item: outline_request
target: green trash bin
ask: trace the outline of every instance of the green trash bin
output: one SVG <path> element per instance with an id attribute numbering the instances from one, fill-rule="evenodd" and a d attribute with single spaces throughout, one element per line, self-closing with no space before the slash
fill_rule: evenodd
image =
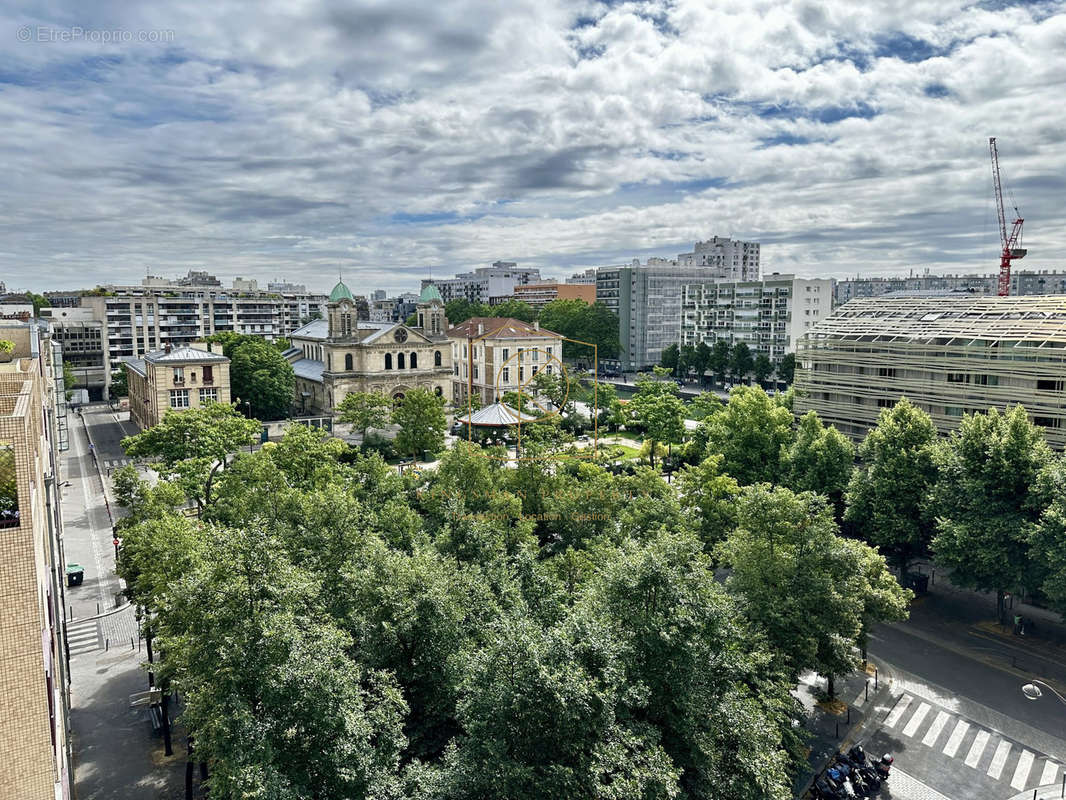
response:
<path id="1" fill-rule="evenodd" d="M 84 569 L 81 565 L 75 564 L 69 564 L 66 566 L 67 586 L 69 587 L 78 586 L 83 583 L 84 575 Z"/>

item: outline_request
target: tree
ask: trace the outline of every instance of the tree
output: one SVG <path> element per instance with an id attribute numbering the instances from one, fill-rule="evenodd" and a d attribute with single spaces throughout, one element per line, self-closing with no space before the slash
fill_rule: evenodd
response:
<path id="1" fill-rule="evenodd" d="M 381 428 L 390 423 L 392 411 L 392 402 L 385 394 L 377 392 L 349 392 L 337 408 L 340 422 L 352 424 L 355 429 L 359 431 L 361 439 L 365 439 L 367 430 L 371 428 Z"/>
<path id="2" fill-rule="evenodd" d="M 620 350 L 618 317 L 601 303 L 588 304 L 578 299 L 564 299 L 550 302 L 541 309 L 538 319 L 541 327 L 577 341 L 597 345 L 599 359 L 612 359 L 618 357 Z M 566 358 L 591 360 L 592 352 L 588 345 L 571 342 L 563 342 L 563 352 Z"/>
<path id="3" fill-rule="evenodd" d="M 1060 494 L 1032 528 L 1030 536 L 1031 548 L 1030 558 L 1043 566 L 1039 587 L 1046 597 L 1049 606 L 1061 614 L 1066 615 L 1066 495 Z"/>
<path id="4" fill-rule="evenodd" d="M 730 344 L 723 340 L 717 340 L 711 350 L 708 362 L 708 367 L 712 372 L 720 384 L 724 383 L 726 373 L 729 368 L 731 356 L 731 351 Z"/>
<path id="5" fill-rule="evenodd" d="M 400 430 L 396 438 L 396 446 L 401 452 L 409 454 L 416 460 L 425 451 L 436 453 L 443 449 L 445 441 L 446 419 L 444 411 L 444 400 L 427 389 L 413 389 L 405 394 L 392 413 L 392 422 L 400 426 Z"/>
<path id="6" fill-rule="evenodd" d="M 65 393 L 65 400 L 70 401 L 72 394 L 71 390 L 78 384 L 77 376 L 73 366 L 69 361 L 64 360 L 62 365 L 63 371 L 63 377 Z"/>
<path id="7" fill-rule="evenodd" d="M 706 371 L 711 367 L 712 351 L 705 341 L 701 340 L 695 349 L 695 356 L 693 360 L 693 365 L 696 369 L 701 387 L 704 384 Z"/>
<path id="8" fill-rule="evenodd" d="M 735 344 L 732 350 L 729 364 L 733 379 L 737 382 L 743 382 L 747 376 L 754 368 L 754 360 L 749 347 L 745 342 L 742 341 Z"/>
<path id="9" fill-rule="evenodd" d="M 252 441 L 261 428 L 257 421 L 244 418 L 230 404 L 212 403 L 205 406 L 181 411 L 168 411 L 159 424 L 140 433 L 122 440 L 122 445 L 126 453 L 133 457 L 153 457 L 159 460 L 154 466 L 163 479 L 177 483 L 189 499 L 195 501 L 201 512 L 213 502 L 212 488 L 217 475 L 229 465 L 235 452 Z"/>
<path id="10" fill-rule="evenodd" d="M 790 411 L 773 402 L 760 387 L 737 386 L 733 389 L 728 403 L 723 411 L 704 419 L 701 424 L 707 441 L 707 455 L 719 453 L 723 456 L 722 468 L 742 485 L 760 482 L 778 483 L 783 471 L 785 457 L 792 440 L 792 415 Z"/>
<path id="11" fill-rule="evenodd" d="M 693 419 L 702 420 L 724 409 L 725 405 L 719 397 L 714 392 L 702 392 L 688 404 L 689 413 Z"/>
<path id="12" fill-rule="evenodd" d="M 1037 587 L 1027 585 L 1034 569 L 1030 562 L 1029 540 L 1032 528 L 1046 508 L 1045 497 L 1037 490 L 1041 473 L 1051 465 L 1053 456 L 1041 432 L 1028 419 L 1022 406 L 1014 406 L 1002 414 L 997 410 L 964 416 L 960 426 L 935 451 L 938 478 L 930 496 L 929 509 L 936 517 L 936 532 L 931 545 L 939 563 L 952 569 L 952 582 L 975 589 L 997 591 L 997 613 L 1002 619 L 1004 592 L 1012 589 Z"/>
<path id="13" fill-rule="evenodd" d="M 788 454 L 786 483 L 795 492 L 811 491 L 826 496 L 833 505 L 838 519 L 842 517 L 844 509 L 844 498 L 854 466 L 855 450 L 849 439 L 832 426 L 824 426 L 815 411 L 809 411 L 800 421 L 794 442 Z"/>
<path id="14" fill-rule="evenodd" d="M 759 353 L 754 360 L 753 370 L 755 377 L 757 383 L 761 386 L 774 371 L 774 367 L 768 356 L 763 353 Z"/>
<path id="15" fill-rule="evenodd" d="M 523 301 L 512 298 L 491 307 L 492 311 L 491 316 L 504 318 L 504 317 L 517 319 L 527 323 L 532 323 L 536 317 L 536 313 L 532 307 L 527 303 Z"/>
<path id="16" fill-rule="evenodd" d="M 473 317 L 485 317 L 492 316 L 492 308 L 484 304 L 472 302 L 465 298 L 458 298 L 445 303 L 445 315 L 451 325 L 457 325 Z"/>
<path id="17" fill-rule="evenodd" d="M 124 397 L 128 396 L 128 375 L 125 367 L 120 367 L 111 374 L 110 396 L 113 398 Z"/>
<path id="18" fill-rule="evenodd" d="M 691 345 L 684 345 L 681 349 L 678 362 L 678 377 L 682 379 L 686 379 L 690 370 L 695 364 L 697 356 L 695 347 Z"/>
<path id="19" fill-rule="evenodd" d="M 794 382 L 795 360 L 795 353 L 786 353 L 780 360 L 776 369 L 777 376 L 783 382 L 790 385 Z"/>
<path id="20" fill-rule="evenodd" d="M 876 425 L 867 435 L 859 448 L 859 464 L 848 483 L 844 521 L 864 540 L 880 548 L 901 571 L 905 573 L 911 560 L 927 549 L 933 533 L 933 520 L 926 507 L 926 498 L 936 479 L 936 468 L 933 449 L 936 441 L 936 431 L 929 416 L 902 397 L 895 407 L 881 411 Z"/>
<path id="21" fill-rule="evenodd" d="M 728 536 L 736 527 L 736 504 L 741 490 L 736 480 L 722 472 L 722 455 L 711 455 L 695 466 L 687 466 L 679 472 L 677 479 L 678 493 L 683 508 L 696 516 L 698 533 L 708 554 L 713 553 L 714 547 Z"/>
<path id="22" fill-rule="evenodd" d="M 295 395 L 295 375 L 292 366 L 279 351 L 263 339 L 248 336 L 230 345 L 230 360 L 231 393 L 233 397 L 242 399 L 241 406 L 249 403 L 250 415 L 261 420 L 273 420 L 287 417 L 291 412 Z"/>
<path id="23" fill-rule="evenodd" d="M 27 292 L 26 297 L 33 307 L 33 316 L 36 318 L 40 317 L 40 312 L 42 308 L 52 307 L 50 301 L 43 295 L 31 292 Z"/>
<path id="24" fill-rule="evenodd" d="M 719 556 L 733 568 L 726 587 L 745 600 L 746 614 L 764 631 L 783 668 L 795 679 L 803 670 L 812 669 L 830 678 L 829 695 L 833 694 L 831 677 L 851 671 L 856 666 L 852 648 L 861 642 L 870 620 L 905 618 L 909 593 L 903 591 L 886 571 L 883 559 L 867 545 L 837 536 L 837 528 L 826 501 L 810 492 L 795 494 L 789 490 L 761 484 L 744 489 L 737 509 L 739 527 L 718 547 Z"/>
<path id="25" fill-rule="evenodd" d="M 638 385 L 638 391 L 627 407 L 628 414 L 644 427 L 649 445 L 650 465 L 655 468 L 655 446 L 658 442 L 671 444 L 680 443 L 684 434 L 684 403 L 676 396 L 677 386 L 671 383 L 652 381 L 641 381 Z"/>
<path id="26" fill-rule="evenodd" d="M 672 374 L 677 374 L 680 355 L 679 345 L 675 343 L 669 345 L 662 350 L 660 365 L 669 370 Z"/>

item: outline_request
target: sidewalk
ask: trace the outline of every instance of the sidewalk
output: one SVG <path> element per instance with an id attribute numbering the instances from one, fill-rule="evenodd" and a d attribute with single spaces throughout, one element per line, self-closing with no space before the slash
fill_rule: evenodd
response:
<path id="1" fill-rule="evenodd" d="M 794 797 L 801 798 L 835 753 L 848 749 L 859 738 L 874 719 L 873 709 L 890 695 L 893 678 L 891 670 L 871 662 L 869 674 L 858 670 L 843 678 L 837 678 L 835 690 L 837 695 L 835 706 L 818 702 L 824 697 L 825 679 L 812 673 L 805 673 L 793 693 L 809 713 L 804 727 L 812 733 L 809 743 L 808 766 L 797 777 L 793 787 Z"/>
<path id="2" fill-rule="evenodd" d="M 175 756 L 163 757 L 162 737 L 153 728 L 146 709 L 130 710 L 130 696 L 148 689 L 144 652 L 132 606 L 110 613 L 121 584 L 114 572 L 115 557 L 111 515 L 122 513 L 109 502 L 110 489 L 101 463 L 124 456 L 118 443 L 126 431 L 107 406 L 87 407 L 71 426 L 69 451 L 64 455 L 64 472 L 70 482 L 63 495 L 64 545 L 68 562 L 80 563 L 86 572 L 83 585 L 68 590 L 71 685 L 71 733 L 77 800 L 170 800 L 184 797 L 184 738 L 175 730 L 173 740 Z"/>

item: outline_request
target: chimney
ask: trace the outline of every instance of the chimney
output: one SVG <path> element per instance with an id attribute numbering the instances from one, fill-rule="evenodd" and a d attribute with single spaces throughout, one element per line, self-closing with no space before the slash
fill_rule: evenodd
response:
<path id="1" fill-rule="evenodd" d="M 481 321 L 478 324 L 478 335 L 483 335 L 484 333 L 484 325 Z"/>
<path id="2" fill-rule="evenodd" d="M 533 326 L 534 330 L 539 330 L 539 322 L 540 321 L 536 320 L 533 322 Z"/>
<path id="3" fill-rule="evenodd" d="M 172 350 L 172 346 L 169 342 L 164 345 L 164 351 L 166 354 L 170 354 Z"/>

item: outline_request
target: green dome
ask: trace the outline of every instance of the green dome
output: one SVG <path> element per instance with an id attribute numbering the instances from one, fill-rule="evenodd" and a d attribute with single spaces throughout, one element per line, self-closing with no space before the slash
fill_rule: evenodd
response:
<path id="1" fill-rule="evenodd" d="M 433 301 L 437 301 L 443 303 L 443 299 L 435 285 L 429 284 L 421 292 L 418 302 L 421 303 L 428 303 Z"/>
<path id="2" fill-rule="evenodd" d="M 338 281 L 338 282 L 333 289 L 329 297 L 329 302 L 337 302 L 343 299 L 354 300 L 354 298 L 350 290 L 342 281 Z"/>

